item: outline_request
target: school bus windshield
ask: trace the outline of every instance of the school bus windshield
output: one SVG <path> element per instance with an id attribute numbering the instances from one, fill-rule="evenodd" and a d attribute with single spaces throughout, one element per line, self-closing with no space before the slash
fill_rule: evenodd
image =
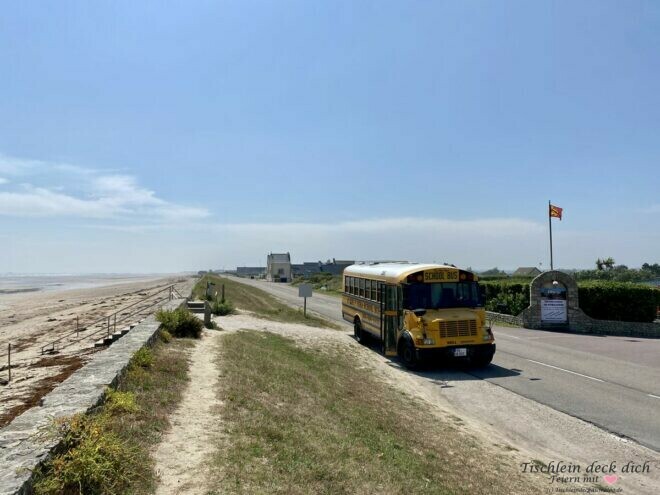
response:
<path id="1" fill-rule="evenodd" d="M 472 308 L 482 306 L 479 290 L 477 282 L 453 282 L 449 283 L 414 283 L 403 286 L 403 302 L 404 308 L 410 310 L 423 308 L 426 309 L 436 309 L 466 307 Z"/>

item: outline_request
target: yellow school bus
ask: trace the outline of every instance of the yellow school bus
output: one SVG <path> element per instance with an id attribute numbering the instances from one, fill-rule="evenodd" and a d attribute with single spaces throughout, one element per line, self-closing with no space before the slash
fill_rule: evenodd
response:
<path id="1" fill-rule="evenodd" d="M 423 361 L 440 361 L 447 358 L 467 359 L 474 366 L 487 366 L 492 360 L 496 347 L 492 331 L 486 322 L 483 297 L 478 284 L 478 277 L 471 272 L 449 265 L 390 262 L 352 264 L 343 271 L 344 292 L 342 296 L 342 311 L 344 319 L 353 324 L 355 339 L 364 344 L 370 337 L 379 338 L 383 354 L 390 356 L 398 355 L 407 367 L 414 369 Z"/>

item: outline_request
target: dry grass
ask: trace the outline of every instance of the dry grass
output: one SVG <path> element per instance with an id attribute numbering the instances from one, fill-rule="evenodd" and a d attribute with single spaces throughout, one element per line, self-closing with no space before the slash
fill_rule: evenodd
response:
<path id="1" fill-rule="evenodd" d="M 222 376 L 220 394 L 223 404 L 219 414 L 226 429 L 213 460 L 214 471 L 211 482 L 216 493 L 350 494 L 356 493 L 483 494 L 540 493 L 538 480 L 520 473 L 504 453 L 502 458 L 495 457 L 476 439 L 463 431 L 450 416 L 443 418 L 429 410 L 429 406 L 395 390 L 362 368 L 355 356 L 297 348 L 293 341 L 274 334 L 252 331 L 242 331 L 224 336 L 219 364 Z"/>
<path id="2" fill-rule="evenodd" d="M 76 436 L 69 448 L 52 458 L 36 476 L 36 493 L 79 493 L 69 484 L 72 477 L 80 478 L 85 493 L 127 493 L 144 494 L 153 493 L 157 482 L 150 450 L 161 440 L 162 433 L 169 427 L 168 417 L 180 401 L 188 379 L 188 357 L 187 348 L 194 343 L 188 339 L 177 339 L 167 343 L 161 340 L 150 350 L 140 350 L 131 362 L 116 391 L 108 391 L 107 401 L 88 416 L 81 415 L 69 419 L 67 425 L 74 425 Z M 113 465 L 118 462 L 126 468 L 112 476 L 106 476 L 99 472 L 103 465 Z M 107 485 L 99 486 L 101 478 Z"/>
<path id="3" fill-rule="evenodd" d="M 304 316 L 302 311 L 293 308 L 281 302 L 271 295 L 261 289 L 225 278 L 212 275 L 206 275 L 196 284 L 192 294 L 198 299 L 204 299 L 207 281 L 214 283 L 219 293 L 223 284 L 225 285 L 225 296 L 236 308 L 249 311 L 260 317 L 276 321 L 292 323 L 299 323 L 315 327 L 339 328 L 336 325 L 324 319 L 311 315 Z"/>

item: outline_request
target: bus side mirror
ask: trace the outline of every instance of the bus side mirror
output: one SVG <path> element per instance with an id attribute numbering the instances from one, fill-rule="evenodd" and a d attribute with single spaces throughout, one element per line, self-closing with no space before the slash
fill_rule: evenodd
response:
<path id="1" fill-rule="evenodd" d="M 419 309 L 414 309 L 413 312 L 416 315 L 414 316 L 420 317 L 424 316 L 426 313 L 426 309 L 421 308 Z"/>

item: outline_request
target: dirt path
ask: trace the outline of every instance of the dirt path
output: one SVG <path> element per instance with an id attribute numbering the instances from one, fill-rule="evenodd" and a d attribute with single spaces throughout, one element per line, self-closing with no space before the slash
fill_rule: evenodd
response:
<path id="1" fill-rule="evenodd" d="M 171 418 L 172 428 L 165 436 L 155 453 L 156 471 L 160 479 L 156 494 L 163 495 L 190 493 L 205 493 L 205 480 L 207 476 L 206 457 L 214 452 L 215 443 L 209 440 L 218 433 L 221 426 L 220 418 L 214 412 L 219 404 L 217 394 L 219 375 L 216 364 L 218 347 L 223 332 L 205 330 L 202 339 L 197 342 L 190 356 L 190 380 L 180 405 Z"/>

